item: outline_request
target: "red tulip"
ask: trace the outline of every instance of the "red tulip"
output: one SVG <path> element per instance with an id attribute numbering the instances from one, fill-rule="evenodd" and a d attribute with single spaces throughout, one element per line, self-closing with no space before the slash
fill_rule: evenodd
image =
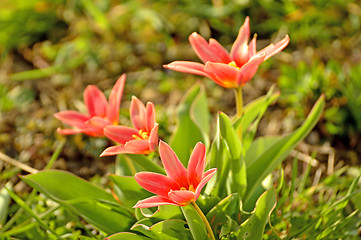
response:
<path id="1" fill-rule="evenodd" d="M 133 207 L 138 208 L 145 208 L 166 205 L 173 205 L 182 206 L 187 205 L 197 200 L 203 187 L 212 177 L 215 173 L 217 169 L 211 169 L 205 172 L 204 172 L 206 160 L 206 148 L 201 142 L 197 143 L 191 155 L 187 169 L 183 166 L 174 152 L 169 145 L 162 141 L 160 141 L 159 148 L 160 156 L 166 172 L 167 176 L 161 174 L 149 172 L 140 172 L 135 175 L 135 180 L 145 189 L 157 195 L 140 201 Z"/>
<path id="2" fill-rule="evenodd" d="M 119 122 L 119 107 L 126 78 L 124 73 L 117 81 L 110 93 L 109 102 L 107 102 L 106 98 L 102 92 L 94 85 L 89 85 L 85 90 L 83 95 L 85 104 L 88 110 L 88 114 L 81 113 L 76 111 L 68 110 L 53 114 L 59 120 L 74 127 L 74 129 L 57 129 L 57 132 L 65 135 L 81 133 L 96 137 L 104 136 L 103 130 L 105 126 L 112 125 L 117 125 Z"/>
<path id="3" fill-rule="evenodd" d="M 106 126 L 104 130 L 104 134 L 109 138 L 114 141 L 122 145 L 117 146 L 113 146 L 106 149 L 103 152 L 100 156 L 104 156 L 113 155 L 124 153 L 141 154 L 148 154 L 156 149 L 158 145 L 158 124 L 154 122 L 156 121 L 155 110 L 153 103 L 149 102 L 147 103 L 146 108 L 143 104 L 139 99 L 133 96 L 131 103 L 130 110 L 131 121 L 133 122 L 134 128 L 123 126 Z"/>
<path id="4" fill-rule="evenodd" d="M 249 17 L 247 17 L 242 27 L 240 28 L 238 36 L 231 49 L 230 53 L 215 40 L 211 38 L 208 42 L 197 33 L 192 33 L 189 38 L 191 45 L 198 57 L 202 60 L 204 64 L 186 61 L 175 61 L 163 67 L 182 72 L 190 73 L 203 76 L 210 78 L 222 87 L 231 88 L 236 88 L 243 85 L 253 78 L 260 64 L 267 59 L 284 49 L 289 44 L 289 36 L 287 35 L 280 41 L 275 44 L 271 44 L 260 51 L 256 52 L 256 34 L 249 44 L 248 43 L 250 36 Z"/>

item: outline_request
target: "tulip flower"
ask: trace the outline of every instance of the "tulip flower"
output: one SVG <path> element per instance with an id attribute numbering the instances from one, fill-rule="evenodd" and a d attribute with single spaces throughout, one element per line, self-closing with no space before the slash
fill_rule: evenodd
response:
<path id="1" fill-rule="evenodd" d="M 105 126 L 112 125 L 117 125 L 119 122 L 119 107 L 121 100 L 126 78 L 124 73 L 117 81 L 111 91 L 109 98 L 109 103 L 103 93 L 94 85 L 88 85 L 83 94 L 84 100 L 88 113 L 86 114 L 71 110 L 67 110 L 54 114 L 55 118 L 74 127 L 73 129 L 57 129 L 58 133 L 65 135 L 84 133 L 90 136 L 99 137 L 104 136 L 103 130 Z"/>
<path id="2" fill-rule="evenodd" d="M 99 156 L 106 156 L 120 154 L 124 153 L 139 154 L 148 154 L 156 149 L 158 145 L 158 124 L 154 122 L 156 121 L 155 110 L 153 103 L 149 102 L 147 103 L 146 108 L 144 105 L 139 99 L 133 96 L 130 107 L 130 112 L 131 120 L 135 128 L 124 126 L 106 126 L 104 130 L 104 134 L 109 138 L 114 141 L 121 145 L 109 147 L 103 151 L 103 153 Z"/>
<path id="3" fill-rule="evenodd" d="M 231 49 L 230 53 L 215 40 L 211 38 L 208 42 L 197 33 L 193 33 L 188 37 L 191 45 L 198 57 L 202 60 L 204 64 L 186 61 L 175 61 L 163 67 L 177 71 L 204 76 L 210 78 L 219 85 L 226 88 L 237 88 L 242 86 L 252 79 L 261 63 L 282 50 L 289 44 L 289 36 L 287 35 L 280 41 L 278 43 L 269 45 L 256 53 L 256 39 L 257 35 L 254 35 L 252 41 L 248 44 L 250 37 L 249 17 L 247 17 L 242 27 L 240 28 L 238 36 Z"/>
<path id="4" fill-rule="evenodd" d="M 140 172 L 135 175 L 135 180 L 145 189 L 157 195 L 140 201 L 133 207 L 138 208 L 145 208 L 166 205 L 184 206 L 195 202 L 198 198 L 203 187 L 212 177 L 215 173 L 217 169 L 211 169 L 205 172 L 204 172 L 206 160 L 206 147 L 201 143 L 197 143 L 191 155 L 187 169 L 183 166 L 174 152 L 169 145 L 162 141 L 159 143 L 159 153 L 166 172 L 167 176 L 161 174 L 149 172 Z"/>

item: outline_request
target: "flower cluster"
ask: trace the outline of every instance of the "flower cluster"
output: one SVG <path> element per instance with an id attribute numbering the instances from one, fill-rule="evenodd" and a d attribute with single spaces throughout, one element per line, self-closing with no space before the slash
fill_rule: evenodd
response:
<path id="1" fill-rule="evenodd" d="M 56 118 L 74 127 L 73 129 L 58 129 L 59 133 L 64 135 L 82 133 L 96 137 L 106 137 L 119 144 L 106 148 L 100 156 L 106 156 L 126 153 L 135 154 L 148 154 L 157 150 L 158 144 L 158 127 L 154 104 L 149 102 L 145 105 L 133 95 L 130 106 L 130 116 L 133 127 L 124 126 L 119 124 L 119 108 L 125 83 L 125 75 L 123 74 L 116 83 L 111 91 L 108 103 L 105 96 L 97 87 L 92 85 L 87 87 L 84 92 L 84 102 L 88 110 L 87 114 L 69 110 L 54 114 Z M 239 89 L 246 83 L 252 79 L 261 63 L 282 50 L 288 45 L 290 39 L 287 35 L 275 45 L 271 44 L 260 51 L 256 51 L 256 34 L 249 43 L 250 33 L 249 20 L 248 16 L 239 31 L 238 36 L 231 49 L 230 53 L 214 39 L 207 41 L 197 33 L 192 33 L 189 37 L 190 43 L 195 52 L 204 64 L 185 61 L 176 61 L 164 66 L 169 69 L 204 76 L 210 78 L 222 87 Z M 194 204 L 206 183 L 215 175 L 217 169 L 213 168 L 205 172 L 206 162 L 206 146 L 199 141 L 191 154 L 187 169 L 181 163 L 173 150 L 167 143 L 160 141 L 159 146 L 159 154 L 167 176 L 152 172 L 137 172 L 134 177 L 138 184 L 150 192 L 157 195 L 137 202 L 134 208 L 145 208 L 166 205 L 184 206 L 190 204 Z"/>

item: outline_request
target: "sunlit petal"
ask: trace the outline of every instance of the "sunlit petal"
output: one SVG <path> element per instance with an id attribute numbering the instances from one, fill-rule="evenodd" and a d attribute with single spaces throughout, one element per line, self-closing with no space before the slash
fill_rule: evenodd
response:
<path id="1" fill-rule="evenodd" d="M 107 101 L 103 93 L 94 85 L 89 85 L 85 90 L 83 96 L 84 94 L 84 101 L 90 115 L 93 116 L 105 117 L 106 116 L 107 106 Z"/>
<path id="2" fill-rule="evenodd" d="M 175 61 L 171 63 L 166 65 L 163 65 L 164 68 L 170 69 L 176 71 L 194 74 L 203 76 L 208 77 L 208 76 L 204 71 L 204 65 L 200 63 L 193 62 L 187 61 Z"/>
<path id="3" fill-rule="evenodd" d="M 134 139 L 133 135 L 138 135 L 138 131 L 136 129 L 124 126 L 115 126 L 109 125 L 111 126 L 106 126 L 104 129 L 104 135 L 116 142 L 121 144 L 125 144 L 128 141 Z"/>
<path id="4" fill-rule="evenodd" d="M 109 103 L 107 107 L 107 117 L 109 121 L 113 124 L 117 124 L 119 121 L 119 105 L 120 105 L 124 87 L 126 78 L 126 74 L 123 74 L 117 81 L 112 90 L 109 96 Z"/>
<path id="5" fill-rule="evenodd" d="M 203 174 L 202 179 L 196 189 L 195 194 L 195 200 L 197 200 L 199 196 L 202 189 L 209 180 L 213 177 L 217 170 L 218 169 L 214 168 L 212 169 L 211 169 L 207 171 Z"/>
<path id="6" fill-rule="evenodd" d="M 174 152 L 169 145 L 162 141 L 160 141 L 159 148 L 159 150 L 160 156 L 166 172 L 168 176 L 178 183 L 181 186 L 188 186 L 187 171 Z"/>
<path id="7" fill-rule="evenodd" d="M 148 191 L 161 196 L 168 197 L 168 194 L 171 189 L 178 189 L 180 188 L 178 184 L 175 181 L 168 177 L 157 173 L 147 172 L 140 172 L 135 174 L 135 179 L 140 186 L 141 186 Z"/>
<path id="8" fill-rule="evenodd" d="M 131 120 L 135 128 L 136 128 L 139 130 L 146 130 L 146 110 L 144 105 L 137 97 L 133 96 L 132 99 L 130 107 L 130 112 Z"/>
<path id="9" fill-rule="evenodd" d="M 185 190 L 176 190 L 174 191 L 170 191 L 168 194 L 169 199 L 178 204 L 181 206 L 189 204 L 191 201 L 195 200 L 195 193 L 191 191 Z"/>
<path id="10" fill-rule="evenodd" d="M 65 110 L 54 114 L 54 117 L 63 122 L 72 126 L 79 128 L 85 128 L 85 127 L 84 123 L 91 118 L 91 117 L 76 111 L 69 110 Z"/>
<path id="11" fill-rule="evenodd" d="M 159 196 L 153 196 L 146 199 L 139 201 L 138 202 L 134 207 L 135 208 L 147 208 L 160 206 L 165 205 L 176 205 L 177 207 L 177 204 L 173 202 L 167 198 L 166 198 Z"/>
<path id="12" fill-rule="evenodd" d="M 193 185 L 193 186 L 197 186 L 201 180 L 203 172 L 204 172 L 206 157 L 206 150 L 205 145 L 199 142 L 198 142 L 193 151 L 190 158 L 187 169 L 189 183 Z"/>

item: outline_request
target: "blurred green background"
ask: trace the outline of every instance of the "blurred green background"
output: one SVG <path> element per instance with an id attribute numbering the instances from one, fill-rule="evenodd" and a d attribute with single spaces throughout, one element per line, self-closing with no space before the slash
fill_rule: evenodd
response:
<path id="1" fill-rule="evenodd" d="M 211 113 L 222 110 L 231 115 L 236 113 L 232 90 L 221 88 L 210 80 L 187 74 L 164 70 L 161 66 L 175 60 L 199 61 L 188 43 L 188 37 L 194 30 L 206 38 L 214 37 L 229 50 L 246 16 L 250 16 L 251 34 L 258 33 L 258 49 L 289 34 L 291 41 L 286 49 L 261 65 L 255 78 L 244 87 L 245 103 L 264 94 L 273 83 L 281 92 L 280 101 L 267 113 L 259 134 L 283 134 L 293 129 L 301 123 L 320 94 L 326 94 L 327 106 L 321 121 L 305 143 L 308 148 L 326 146 L 335 152 L 337 158 L 353 164 L 360 164 L 361 102 L 361 31 L 361 3 L 357 0 L 197 0 L 160 1 L 132 0 L 126 1 L 104 0 L 1 0 L 0 5 L 0 151 L 40 169 L 42 168 L 54 149 L 54 143 L 64 138 L 55 132 L 56 128 L 64 125 L 52 117 L 54 113 L 65 109 L 82 110 L 82 92 L 88 84 L 97 84 L 107 95 L 118 77 L 123 73 L 127 73 L 127 81 L 123 98 L 121 124 L 128 124 L 128 108 L 131 95 L 137 95 L 143 102 L 152 101 L 156 104 L 158 121 L 161 127 L 159 136 L 166 140 L 174 128 L 176 106 L 189 87 L 199 80 L 206 86 Z M 102 161 L 93 161 L 107 144 L 106 140 L 89 138 L 81 135 L 67 138 L 66 148 L 57 167 L 70 170 L 84 176 L 102 172 L 106 164 Z"/>

